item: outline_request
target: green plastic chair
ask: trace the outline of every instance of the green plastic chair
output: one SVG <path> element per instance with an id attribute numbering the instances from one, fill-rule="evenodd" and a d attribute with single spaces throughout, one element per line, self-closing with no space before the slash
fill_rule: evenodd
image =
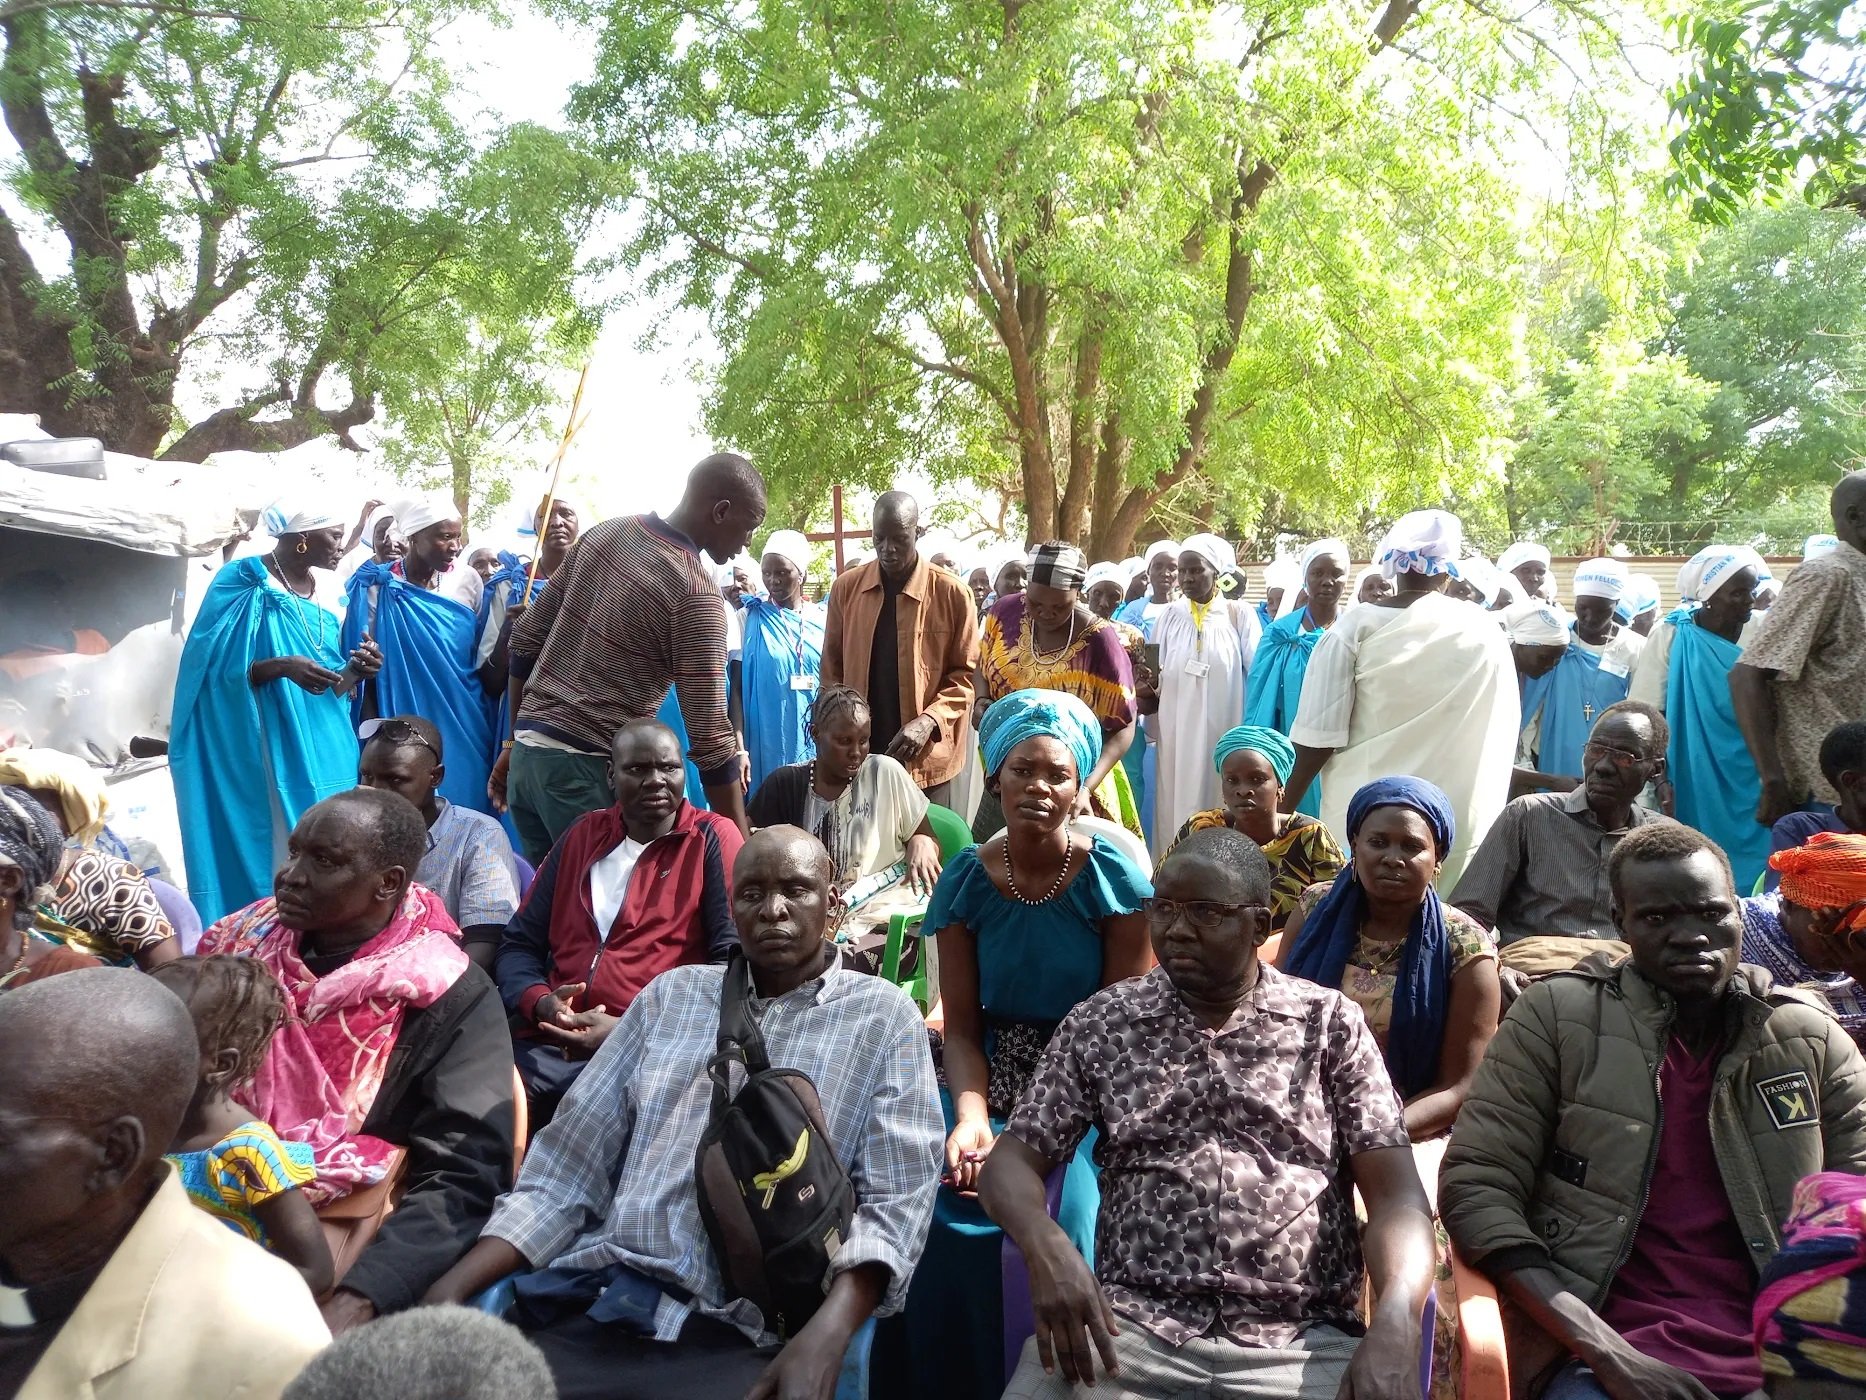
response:
<path id="1" fill-rule="evenodd" d="M 881 970 L 882 977 L 906 990 L 924 1014 L 930 1010 L 928 969 L 929 959 L 924 948 L 911 975 L 903 983 L 900 970 L 909 929 L 922 923 L 923 914 L 903 912 L 890 917 Z M 927 819 L 939 846 L 942 862 L 948 861 L 974 844 L 969 826 L 959 814 L 941 805 L 933 804 L 928 807 Z"/>

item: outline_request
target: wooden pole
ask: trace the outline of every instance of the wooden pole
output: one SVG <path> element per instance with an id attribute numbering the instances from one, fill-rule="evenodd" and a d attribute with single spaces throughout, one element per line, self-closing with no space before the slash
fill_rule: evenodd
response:
<path id="1" fill-rule="evenodd" d="M 563 462 L 583 420 L 579 416 L 589 370 L 587 360 L 581 371 L 563 433 L 552 461 L 552 476 L 541 510 L 536 532 L 538 545 L 528 571 L 526 585 L 521 603 L 529 603 L 541 560 L 543 535 L 549 527 L 551 515 L 558 492 Z"/>
<path id="2" fill-rule="evenodd" d="M 843 500 L 841 484 L 837 483 L 832 485 L 832 499 L 834 542 L 833 550 L 835 569 L 838 576 L 842 573 L 844 566 Z"/>

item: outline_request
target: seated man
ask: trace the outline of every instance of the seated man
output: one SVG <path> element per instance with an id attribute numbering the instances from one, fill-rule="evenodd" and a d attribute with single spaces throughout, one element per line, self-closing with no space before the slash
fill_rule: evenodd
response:
<path id="1" fill-rule="evenodd" d="M 942 1162 L 944 1131 L 923 1022 L 900 988 L 842 968 L 824 936 L 835 901 L 828 855 L 814 838 L 794 827 L 771 827 L 752 835 L 736 861 L 731 900 L 770 1062 L 806 1073 L 815 1085 L 833 1149 L 856 1187 L 853 1228 L 833 1258 L 824 1304 L 780 1352 L 756 1306 L 728 1296 L 700 1214 L 694 1159 L 709 1118 L 708 1064 L 716 1051 L 723 969 L 713 965 L 670 969 L 642 990 L 576 1083 L 472 1251 L 429 1292 L 428 1302 L 462 1302 L 516 1269 L 542 1270 L 518 1281 L 521 1298 L 557 1301 L 556 1320 L 521 1321 L 553 1367 L 561 1400 L 700 1400 L 830 1394 L 850 1337 L 871 1315 L 899 1309 L 923 1245 Z"/>
<path id="2" fill-rule="evenodd" d="M 411 881 L 428 843 L 420 813 L 395 794 L 360 787 L 326 799 L 306 812 L 289 838 L 287 860 L 275 877 L 275 894 L 221 920 L 203 935 L 199 953 L 249 955 L 267 962 L 283 987 L 290 1010 L 241 1103 L 285 1138 L 313 1146 L 318 1174 L 306 1196 L 318 1205 L 383 1179 L 392 1145 L 407 1148 L 406 1194 L 323 1306 L 334 1333 L 411 1305 L 472 1243 L 511 1174 L 514 1126 L 510 1039 L 495 987 L 459 948 L 457 931 L 436 896 Z"/>
<path id="3" fill-rule="evenodd" d="M 184 1004 L 154 980 L 131 970 L 90 967 L 0 994 L 0 1135 L 0 1396 L 36 1400 L 192 1400 L 212 1396 L 275 1397 L 330 1337 L 297 1271 L 194 1206 L 163 1155 L 182 1121 L 200 1074 L 195 1027 Z"/>
<path id="4" fill-rule="evenodd" d="M 1596 957 L 1527 988 L 1505 1017 L 1475 1078 L 1441 1168 L 1437 1202 L 1453 1243 L 1541 1333 L 1511 1341 L 1511 1370 L 1525 1378 L 1560 1367 L 1544 1400 L 1644 1400 L 1648 1397 L 1742 1397 L 1762 1384 L 1750 1318 L 1759 1272 L 1778 1248 L 1797 1182 L 1812 1172 L 1866 1170 L 1866 1063 L 1840 1026 L 1802 993 L 1774 988 L 1765 972 L 1737 963 L 1742 921 L 1728 858 L 1700 832 L 1676 823 L 1654 823 L 1624 837 L 1608 862 L 1616 924 L 1632 950 L 1630 961 Z"/>
<path id="5" fill-rule="evenodd" d="M 1665 818 L 1637 802 L 1646 785 L 1663 772 L 1670 733 L 1664 717 L 1644 702 L 1622 701 L 1607 708 L 1596 720 L 1583 751 L 1584 778 L 1573 791 L 1532 793 L 1511 800 L 1490 828 L 1450 896 L 1450 903 L 1497 932 L 1506 970 L 1515 972 L 1514 991 L 1523 985 L 1523 975 L 1566 969 L 1595 949 L 1572 940 L 1602 940 L 1616 937 L 1606 870 L 1610 854 L 1628 832 Z"/>
<path id="6" fill-rule="evenodd" d="M 1833 806 L 1792 812 L 1775 822 L 1771 834 L 1771 853 L 1798 848 L 1819 832 L 1866 834 L 1866 719 L 1842 724 L 1829 731 L 1819 748 L 1818 759 L 1823 776 L 1839 799 Z M 1772 891 L 1779 887 L 1780 873 L 1772 867 L 1766 875 L 1766 889 Z"/>
<path id="7" fill-rule="evenodd" d="M 366 722 L 359 732 L 363 739 L 358 778 L 359 786 L 397 793 L 417 808 L 428 827 L 428 851 L 415 871 L 414 880 L 437 895 L 460 931 L 469 957 L 490 974 L 500 940 L 519 903 L 517 867 L 509 838 L 495 819 L 437 796 L 445 771 L 441 737 L 434 725 L 416 715 Z"/>
<path id="8" fill-rule="evenodd" d="M 1421 1312 L 1434 1272 L 1433 1227 L 1396 1096 L 1379 1050 L 1358 1009 L 1339 993 L 1278 972 L 1257 957 L 1270 931 L 1270 871 L 1261 850 L 1237 831 L 1215 827 L 1187 835 L 1160 865 L 1146 910 L 1159 967 L 1089 997 L 1062 1024 L 981 1172 L 981 1200 L 1027 1257 L 1037 1326 L 1005 1397 L 1066 1397 L 1095 1382 L 1097 1361 L 1110 1375 L 1093 1393 L 1150 1397 L 1229 1393 L 1321 1400 L 1370 1393 L 1419 1395 Z M 1091 1126 L 1100 1130 L 1101 1201 L 1094 1274 L 1046 1209 L 1044 1176 L 1069 1157 Z M 1376 1295 L 1371 1324 L 1361 1332 L 1362 1252 L 1350 1187 L 1358 1187 L 1367 1208 L 1367 1259 Z"/>
<path id="9" fill-rule="evenodd" d="M 507 1009 L 534 1029 L 516 1038 L 515 1053 L 537 1124 L 548 1120 L 562 1095 L 644 986 L 663 971 L 682 964 L 725 960 L 737 943 L 730 906 L 730 873 L 743 839 L 736 823 L 684 801 L 686 775 L 681 745 L 670 728 L 652 719 L 625 723 L 611 739 L 610 778 L 617 805 L 581 816 L 559 839 L 540 868 L 530 896 L 507 928 L 497 958 L 498 983 Z"/>

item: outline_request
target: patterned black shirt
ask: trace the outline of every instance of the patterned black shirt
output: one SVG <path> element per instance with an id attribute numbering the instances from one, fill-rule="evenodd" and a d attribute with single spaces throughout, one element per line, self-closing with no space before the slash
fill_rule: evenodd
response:
<path id="1" fill-rule="evenodd" d="M 1104 989 L 1077 1007 L 1062 1024 L 1005 1130 L 1052 1160 L 1066 1158 L 1093 1125 L 1102 1133 L 1094 1154 L 1102 1173 L 1096 1252 L 1098 1276 L 1115 1310 L 1174 1346 L 1215 1329 L 1242 1345 L 1282 1346 L 1315 1322 L 1359 1332 L 1363 1265 L 1346 1164 L 1355 1153 L 1409 1145 L 1402 1109 L 1373 1036 L 1358 1009 L 1338 993 L 1265 967 L 1255 988 L 1224 1029 L 1209 1031 L 1196 1020 L 1161 969 Z"/>

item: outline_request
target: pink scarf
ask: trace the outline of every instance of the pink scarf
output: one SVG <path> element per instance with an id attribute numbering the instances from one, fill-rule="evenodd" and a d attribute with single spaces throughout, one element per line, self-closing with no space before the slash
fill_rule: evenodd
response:
<path id="1" fill-rule="evenodd" d="M 287 1014 L 254 1081 L 241 1096 L 246 1107 L 288 1141 L 307 1143 L 314 1149 L 318 1178 L 304 1192 L 314 1206 L 382 1180 L 393 1147 L 379 1138 L 359 1134 L 377 1096 L 407 1008 L 429 1007 L 451 988 L 469 964 L 453 922 L 437 895 L 412 884 L 393 920 L 342 967 L 322 978 L 314 976 L 300 957 L 301 932 L 283 927 L 269 897 L 225 918 L 204 933 L 198 952 L 252 955 L 270 966 L 286 993 Z"/>

